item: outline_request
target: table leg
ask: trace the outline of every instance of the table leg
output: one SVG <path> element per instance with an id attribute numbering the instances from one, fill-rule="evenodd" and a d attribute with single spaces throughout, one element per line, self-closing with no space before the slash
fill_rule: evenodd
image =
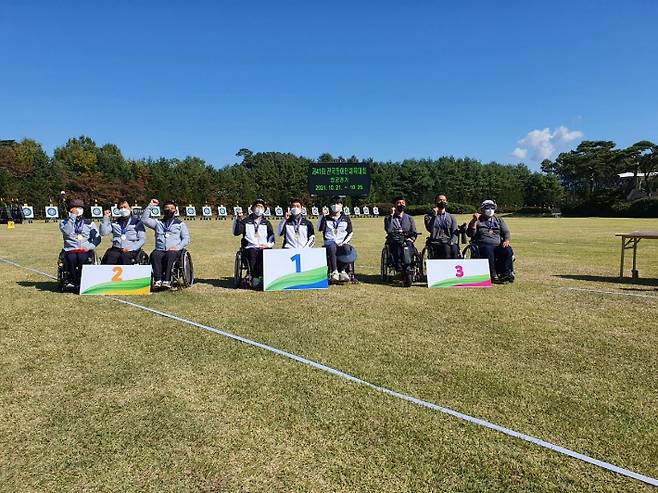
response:
<path id="1" fill-rule="evenodd" d="M 624 277 L 624 267 L 625 247 L 625 239 L 622 235 L 621 240 L 621 253 L 620 270 L 619 277 L 622 278 Z"/>
<path id="2" fill-rule="evenodd" d="M 634 239 L 633 246 L 633 267 L 631 273 L 632 271 L 632 278 L 636 279 L 639 278 L 639 273 L 636 267 L 636 260 L 637 246 L 640 240 L 639 237 L 638 239 Z"/>

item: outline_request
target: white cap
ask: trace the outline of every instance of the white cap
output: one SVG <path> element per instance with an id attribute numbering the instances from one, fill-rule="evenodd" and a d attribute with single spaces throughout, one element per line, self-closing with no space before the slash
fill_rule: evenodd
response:
<path id="1" fill-rule="evenodd" d="M 487 199 L 488 200 L 484 200 L 481 205 L 480 208 L 483 209 L 487 206 L 492 206 L 495 208 L 496 208 L 496 204 L 493 200 Z"/>

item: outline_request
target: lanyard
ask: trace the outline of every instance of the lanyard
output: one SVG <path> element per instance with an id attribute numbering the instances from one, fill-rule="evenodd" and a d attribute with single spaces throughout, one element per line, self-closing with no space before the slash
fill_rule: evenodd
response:
<path id="1" fill-rule="evenodd" d="M 332 218 L 334 232 L 336 233 L 338 230 L 340 224 L 341 222 L 342 216 L 341 214 L 338 218 L 334 219 Z"/>
<path id="2" fill-rule="evenodd" d="M 77 234 L 81 234 L 83 231 L 84 224 L 84 220 L 80 219 L 82 220 L 78 221 L 76 220 L 74 224 L 74 232 Z"/>
<path id="3" fill-rule="evenodd" d="M 169 233 L 171 229 L 172 224 L 174 223 L 174 219 L 172 218 L 169 222 L 168 224 L 164 222 L 163 223 L 164 232 L 167 233 Z"/>
<path id="4" fill-rule="evenodd" d="M 125 220 L 125 225 L 121 224 L 123 223 L 119 223 L 120 229 L 121 229 L 121 233 L 122 235 L 126 233 L 128 227 L 130 226 L 131 222 L 131 217 L 128 217 L 126 221 Z"/>

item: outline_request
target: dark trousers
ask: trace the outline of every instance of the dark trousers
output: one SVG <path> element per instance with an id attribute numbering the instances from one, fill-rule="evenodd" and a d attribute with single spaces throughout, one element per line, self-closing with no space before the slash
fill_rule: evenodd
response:
<path id="1" fill-rule="evenodd" d="M 263 277 L 263 250 L 259 248 L 245 248 L 244 253 L 247 259 L 249 265 L 250 271 L 252 277 Z"/>
<path id="2" fill-rule="evenodd" d="M 511 247 L 504 248 L 500 245 L 482 244 L 478 244 L 479 257 L 488 259 L 489 263 L 490 273 L 492 280 L 498 276 L 504 276 L 513 272 L 513 251 Z"/>
<path id="3" fill-rule="evenodd" d="M 120 248 L 116 247 L 112 247 L 106 252 L 105 261 L 104 263 L 108 265 L 131 265 L 135 263 L 135 259 L 139 251 L 131 251 L 124 253 Z"/>
<path id="4" fill-rule="evenodd" d="M 86 252 L 65 252 L 65 260 L 66 268 L 69 274 L 70 282 L 76 286 L 80 285 L 81 274 L 83 265 L 88 264 L 92 251 L 88 251 Z"/>
<path id="5" fill-rule="evenodd" d="M 325 245 L 327 261 L 328 263 L 330 272 L 346 270 L 349 264 L 345 264 L 341 262 L 338 262 L 337 257 L 339 255 L 345 255 L 349 253 L 348 248 L 344 245 L 339 246 L 334 243 L 329 243 Z"/>
<path id="6" fill-rule="evenodd" d="M 456 259 L 460 258 L 460 253 L 458 245 L 451 245 L 448 243 L 433 242 L 428 245 L 431 250 L 433 259 Z"/>
<path id="7" fill-rule="evenodd" d="M 389 249 L 396 271 L 401 272 L 412 263 L 414 250 L 413 242 L 406 240 L 402 243 L 395 241 L 388 241 Z M 405 259 L 405 246 L 408 246 L 408 255 Z"/>
<path id="8" fill-rule="evenodd" d="M 153 271 L 153 276 L 155 281 L 171 281 L 171 273 L 174 262 L 180 257 L 180 251 L 168 251 L 154 250 L 151 254 L 150 258 Z"/>

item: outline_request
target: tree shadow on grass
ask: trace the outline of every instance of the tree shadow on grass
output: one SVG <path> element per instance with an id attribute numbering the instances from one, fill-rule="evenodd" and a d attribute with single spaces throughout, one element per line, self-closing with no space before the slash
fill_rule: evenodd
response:
<path id="1" fill-rule="evenodd" d="M 17 284 L 23 287 L 34 288 L 40 291 L 55 292 L 60 292 L 58 281 L 18 281 Z"/>
<path id="2" fill-rule="evenodd" d="M 627 277 L 621 278 L 614 276 L 602 276 L 586 275 L 565 274 L 561 275 L 556 275 L 553 277 L 558 277 L 563 279 L 587 281 L 592 282 L 598 282 L 618 284 L 628 286 L 638 285 L 641 286 L 646 286 L 658 288 L 658 279 L 644 278 L 633 278 Z M 626 288 L 622 287 L 619 289 L 632 290 L 638 290 L 643 291 L 645 290 L 631 287 Z"/>
<path id="3" fill-rule="evenodd" d="M 229 288 L 233 288 L 233 277 L 225 277 L 217 279 L 195 278 L 195 284 L 204 284 L 209 285 L 214 287 Z"/>

